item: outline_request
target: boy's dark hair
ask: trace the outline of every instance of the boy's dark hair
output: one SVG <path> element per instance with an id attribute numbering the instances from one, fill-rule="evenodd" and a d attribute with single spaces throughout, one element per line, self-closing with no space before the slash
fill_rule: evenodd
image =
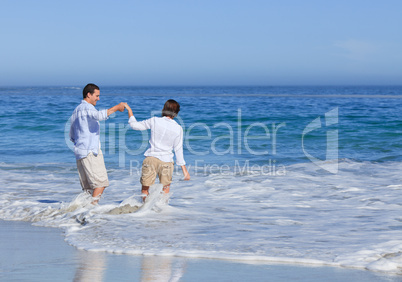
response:
<path id="1" fill-rule="evenodd" d="M 172 118 L 176 117 L 180 110 L 180 106 L 178 102 L 172 99 L 169 99 L 164 105 L 164 107 L 162 111 L 162 116 L 167 116 Z"/>
<path id="2" fill-rule="evenodd" d="M 100 90 L 98 86 L 92 83 L 90 83 L 86 85 L 83 90 L 83 99 L 85 99 L 86 98 L 88 93 L 93 94 L 95 90 Z"/>

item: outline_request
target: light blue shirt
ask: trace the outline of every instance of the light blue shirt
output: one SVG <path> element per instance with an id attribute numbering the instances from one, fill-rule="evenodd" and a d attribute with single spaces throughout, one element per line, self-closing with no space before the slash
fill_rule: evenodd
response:
<path id="1" fill-rule="evenodd" d="M 91 104 L 82 99 L 81 105 L 77 106 L 73 113 L 71 117 L 70 139 L 74 144 L 74 152 L 77 160 L 87 157 L 91 151 L 95 156 L 98 155 L 100 148 L 100 126 L 99 121 L 108 120 L 107 109 L 99 111 Z"/>

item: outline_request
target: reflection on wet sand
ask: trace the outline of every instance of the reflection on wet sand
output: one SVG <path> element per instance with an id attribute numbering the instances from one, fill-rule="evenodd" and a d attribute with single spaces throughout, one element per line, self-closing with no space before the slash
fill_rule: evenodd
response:
<path id="1" fill-rule="evenodd" d="M 141 281 L 168 281 L 170 282 L 179 281 L 185 273 L 186 261 L 184 258 L 180 258 L 167 256 L 141 256 L 141 267 L 140 271 Z M 104 277 L 108 267 L 114 267 L 108 263 L 107 260 L 108 255 L 104 252 L 81 251 L 81 249 L 78 253 L 78 261 L 79 263 L 74 276 L 74 281 L 104 281 Z M 131 265 L 130 269 L 126 269 L 122 272 L 131 273 L 133 279 L 139 279 L 134 275 L 137 273 L 139 265 Z M 131 268 L 138 268 L 136 270 Z"/>
<path id="2" fill-rule="evenodd" d="M 76 270 L 75 274 L 74 281 L 103 281 L 103 277 L 106 269 L 106 253 L 102 252 L 78 251 L 79 259 L 79 265 Z"/>
<path id="3" fill-rule="evenodd" d="M 141 275 L 141 281 L 168 281 L 170 282 L 179 281 L 185 272 L 185 260 L 179 258 L 159 256 L 144 256 L 142 260 Z"/>

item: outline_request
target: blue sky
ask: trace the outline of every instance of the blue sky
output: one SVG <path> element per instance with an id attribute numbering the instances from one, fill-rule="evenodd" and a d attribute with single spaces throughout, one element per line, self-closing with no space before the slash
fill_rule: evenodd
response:
<path id="1" fill-rule="evenodd" d="M 288 0 L 279 1 L 241 0 L 198 0 L 85 1 L 0 0 L 0 86 L 55 85 L 83 85 L 90 81 L 102 85 L 332 85 L 336 84 L 375 85 L 402 85 L 402 0 L 371 1 L 367 0 L 310 1 Z"/>

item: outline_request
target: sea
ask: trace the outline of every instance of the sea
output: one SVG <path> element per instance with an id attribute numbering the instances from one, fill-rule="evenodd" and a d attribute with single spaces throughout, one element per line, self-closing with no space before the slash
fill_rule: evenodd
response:
<path id="1" fill-rule="evenodd" d="M 158 183 L 152 186 L 155 200 L 143 209 L 140 182 L 141 166 L 150 136 L 149 131 L 134 131 L 129 127 L 127 111 L 114 113 L 101 124 L 101 143 L 110 182 L 98 206 L 92 205 L 90 197 L 81 191 L 72 144 L 69 138 L 70 116 L 82 99 L 82 86 L 51 87 L 0 87 L 0 219 L 8 221 L 27 221 L 35 225 L 61 229 L 68 244 L 82 250 L 130 255 L 217 259 L 261 263 L 280 263 L 365 269 L 390 274 L 402 274 L 402 86 L 372 86 L 172 87 L 102 87 L 97 109 L 107 109 L 121 102 L 128 102 L 138 121 L 160 115 L 166 99 L 174 99 L 180 103 L 181 110 L 176 120 L 184 129 L 184 157 L 192 180 L 184 181 L 180 167 L 175 168 L 171 190 L 168 195 L 158 194 Z"/>

